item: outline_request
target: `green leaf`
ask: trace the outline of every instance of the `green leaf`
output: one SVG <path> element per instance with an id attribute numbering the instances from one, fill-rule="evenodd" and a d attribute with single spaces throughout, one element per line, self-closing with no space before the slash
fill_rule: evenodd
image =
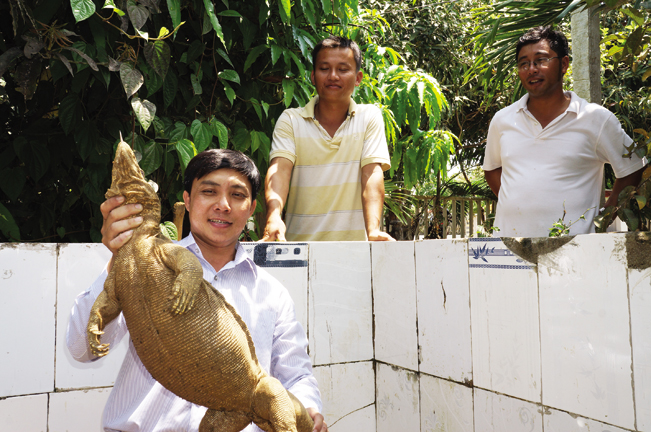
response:
<path id="1" fill-rule="evenodd" d="M 144 48 L 144 52 L 147 62 L 157 74 L 163 78 L 165 77 L 169 66 L 171 54 L 170 47 L 163 40 L 157 40 L 157 41 L 146 43 Z"/>
<path id="2" fill-rule="evenodd" d="M 19 137 L 14 140 L 14 151 L 18 157 L 24 164 L 33 181 L 38 182 L 48 169 L 50 162 L 50 153 L 44 142 L 34 141 L 27 141 L 24 137 Z"/>
<path id="3" fill-rule="evenodd" d="M 624 218 L 624 222 L 627 224 L 629 231 L 636 231 L 639 225 L 639 219 L 637 215 L 631 210 L 627 208 L 625 208 L 624 210 L 623 208 Z"/>
<path id="4" fill-rule="evenodd" d="M 186 58 L 184 63 L 190 64 L 196 59 L 204 53 L 205 49 L 205 43 L 199 40 L 194 40 L 190 45 L 188 49 Z"/>
<path id="5" fill-rule="evenodd" d="M 639 210 L 645 207 L 647 202 L 647 198 L 644 196 L 640 195 L 636 195 L 635 198 L 637 202 Z"/>
<path id="6" fill-rule="evenodd" d="M 176 29 L 181 23 L 181 13 L 180 0 L 167 0 L 167 4 L 169 13 L 172 20 L 173 27 Z"/>
<path id="7" fill-rule="evenodd" d="M 200 83 L 200 79 L 198 78 L 196 74 L 191 74 L 190 79 L 193 90 L 194 95 L 199 95 L 203 93 L 202 87 Z"/>
<path id="8" fill-rule="evenodd" d="M 104 3 L 103 9 L 112 9 L 120 16 L 124 16 L 125 14 L 125 12 L 117 8 L 113 0 L 105 0 L 105 5 Z"/>
<path id="9" fill-rule="evenodd" d="M 187 166 L 190 161 L 197 153 L 194 143 L 187 139 L 183 139 L 178 141 L 175 145 L 181 166 L 183 173 Z"/>
<path id="10" fill-rule="evenodd" d="M 0 230 L 7 239 L 11 241 L 21 241 L 20 231 L 13 217 L 7 208 L 0 202 Z"/>
<path id="11" fill-rule="evenodd" d="M 181 140 L 185 138 L 189 138 L 190 136 L 188 132 L 188 129 L 184 123 L 180 122 L 176 122 L 174 125 L 174 128 L 170 134 L 170 142 L 176 142 Z"/>
<path id="12" fill-rule="evenodd" d="M 215 16 L 214 6 L 211 0 L 204 0 L 204 5 L 212 26 L 221 42 L 225 45 L 224 37 L 222 27 L 216 15 Z"/>
<path id="13" fill-rule="evenodd" d="M 271 46 L 272 65 L 275 65 L 278 60 L 282 54 L 283 52 L 283 48 L 275 44 Z"/>
<path id="14" fill-rule="evenodd" d="M 165 108 L 169 107 L 173 101 L 176 96 L 178 88 L 178 80 L 176 76 L 173 72 L 166 73 L 165 79 L 163 85 L 163 92 L 164 104 Z"/>
<path id="15" fill-rule="evenodd" d="M 288 108 L 291 104 L 293 97 L 295 89 L 295 84 L 293 80 L 289 79 L 283 79 L 282 83 L 284 95 L 283 96 L 285 107 Z"/>
<path id="16" fill-rule="evenodd" d="M 144 26 L 146 22 L 149 18 L 149 12 L 146 7 L 138 4 L 133 0 L 127 0 L 127 12 L 134 29 L 139 30 Z"/>
<path id="17" fill-rule="evenodd" d="M 70 0 L 72 11 L 75 18 L 76 22 L 79 22 L 87 19 L 95 13 L 95 3 L 91 0 Z"/>
<path id="18" fill-rule="evenodd" d="M 146 144 L 142 152 L 142 158 L 139 163 L 140 166 L 146 176 L 148 176 L 160 167 L 162 163 L 164 150 L 160 144 L 152 140 Z"/>
<path id="19" fill-rule="evenodd" d="M 59 120 L 66 135 L 73 131 L 77 125 L 82 121 L 83 109 L 76 93 L 70 93 L 60 102 L 59 109 Z"/>
<path id="20" fill-rule="evenodd" d="M 261 45 L 252 49 L 249 53 L 245 62 L 243 72 L 247 71 L 255 61 L 260 54 L 265 51 L 269 48 L 267 45 Z"/>
<path id="21" fill-rule="evenodd" d="M 161 233 L 164 237 L 170 240 L 175 241 L 179 240 L 178 237 L 178 230 L 176 226 L 173 222 L 169 221 L 164 222 L 160 223 L 160 227 Z"/>
<path id="22" fill-rule="evenodd" d="M 252 152 L 256 152 L 258 150 L 262 153 L 267 161 L 269 156 L 270 150 L 271 142 L 268 136 L 264 132 L 256 131 L 252 131 L 250 135 L 251 135 L 251 146 Z"/>
<path id="23" fill-rule="evenodd" d="M 8 168 L 0 171 L 0 189 L 9 197 L 10 201 L 16 202 L 19 196 L 22 191 L 26 181 L 26 175 L 24 169 L 21 167 L 16 167 L 14 168 Z"/>
<path id="24" fill-rule="evenodd" d="M 228 63 L 233 67 L 235 67 L 234 66 L 228 55 L 225 51 L 221 49 L 217 49 L 216 52 Z"/>
<path id="25" fill-rule="evenodd" d="M 224 82 L 223 81 L 224 89 L 225 93 L 228 99 L 232 106 L 236 96 L 235 92 L 228 83 Z"/>
<path id="26" fill-rule="evenodd" d="M 242 15 L 240 13 L 234 10 L 226 10 L 221 12 L 217 15 L 228 17 L 240 17 L 241 19 Z"/>
<path id="27" fill-rule="evenodd" d="M 331 0 L 321 0 L 322 5 L 324 13 L 326 16 L 331 14 L 332 12 L 331 4 Z"/>
<path id="28" fill-rule="evenodd" d="M 251 98 L 250 103 L 253 107 L 256 112 L 261 123 L 262 123 L 263 119 L 261 106 L 260 105 L 256 98 Z"/>
<path id="29" fill-rule="evenodd" d="M 138 89 L 142 86 L 144 82 L 144 78 L 141 72 L 134 68 L 134 66 L 130 63 L 125 62 L 120 64 L 120 77 L 128 99 L 139 90 Z"/>
<path id="30" fill-rule="evenodd" d="M 95 122 L 87 121 L 82 121 L 76 129 L 74 135 L 74 137 L 80 157 L 85 161 L 90 155 L 99 139 L 99 133 Z"/>
<path id="31" fill-rule="evenodd" d="M 228 140 L 228 131 L 225 125 L 213 117 L 210 122 L 212 129 L 212 134 L 218 138 L 220 146 L 220 148 L 225 149 L 227 148 Z"/>
<path id="32" fill-rule="evenodd" d="M 282 21 L 286 24 L 290 23 L 289 22 L 289 18 L 291 13 L 291 0 L 279 0 L 278 2 L 279 6 L 279 10 Z"/>
<path id="33" fill-rule="evenodd" d="M 133 97 L 131 101 L 131 105 L 141 126 L 143 127 L 144 131 L 147 131 L 153 120 L 156 112 L 156 106 L 151 102 L 147 100 L 141 100 L 137 97 Z"/>
<path id="34" fill-rule="evenodd" d="M 218 76 L 222 79 L 227 80 L 240 84 L 240 79 L 239 75 L 236 71 L 228 69 L 218 72 Z"/>
<path id="35" fill-rule="evenodd" d="M 190 127 L 190 131 L 194 139 L 194 141 L 197 152 L 201 152 L 208 148 L 212 141 L 212 136 L 213 136 L 210 125 L 206 123 L 202 123 L 199 119 L 195 119 L 192 123 Z"/>
<path id="36" fill-rule="evenodd" d="M 240 128 L 235 131 L 232 138 L 235 149 L 242 152 L 246 152 L 251 144 L 251 136 L 248 130 Z"/>

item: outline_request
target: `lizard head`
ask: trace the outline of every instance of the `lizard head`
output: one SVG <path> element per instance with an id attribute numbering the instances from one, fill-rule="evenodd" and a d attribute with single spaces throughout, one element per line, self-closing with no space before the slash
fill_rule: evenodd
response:
<path id="1" fill-rule="evenodd" d="M 121 139 L 118 145 L 113 163 L 111 187 L 107 191 L 105 195 L 106 199 L 119 195 L 125 196 L 125 200 L 124 204 L 139 203 L 143 206 L 143 211 L 138 215 L 143 217 L 144 221 L 141 226 L 156 231 L 159 229 L 160 216 L 160 201 L 154 189 L 144 178 L 144 174 L 139 165 L 133 151 L 129 145 Z"/>

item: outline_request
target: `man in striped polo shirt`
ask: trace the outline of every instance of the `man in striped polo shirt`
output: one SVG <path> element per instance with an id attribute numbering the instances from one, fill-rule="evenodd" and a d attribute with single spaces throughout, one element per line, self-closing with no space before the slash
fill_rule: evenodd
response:
<path id="1" fill-rule="evenodd" d="M 384 171 L 390 168 L 390 159 L 385 136 L 383 119 L 380 109 L 374 105 L 356 104 L 351 97 L 355 88 L 362 82 L 361 53 L 355 41 L 340 37 L 332 36 L 320 42 L 312 52 L 314 69 L 311 76 L 318 94 L 305 107 L 285 110 L 278 120 L 274 132 L 270 157 L 271 162 L 265 181 L 265 196 L 267 208 L 267 221 L 262 241 L 346 241 L 355 240 L 385 241 L 394 239 L 380 229 L 384 202 Z M 281 214 L 287 201 L 286 222 L 282 221 Z"/>

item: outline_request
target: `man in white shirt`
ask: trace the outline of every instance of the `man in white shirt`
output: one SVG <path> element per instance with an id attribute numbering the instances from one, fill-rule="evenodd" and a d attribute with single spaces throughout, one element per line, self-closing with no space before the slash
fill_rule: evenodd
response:
<path id="1" fill-rule="evenodd" d="M 572 92 L 563 92 L 563 77 L 569 67 L 568 44 L 563 34 L 548 27 L 535 27 L 521 37 L 516 49 L 517 66 L 520 81 L 528 93 L 517 102 L 498 112 L 490 123 L 483 168 L 487 182 L 498 198 L 495 225 L 499 230 L 496 234 L 503 237 L 547 237 L 552 224 L 563 217 L 566 224 L 571 222 L 570 235 L 595 232 L 593 220 L 599 211 L 604 163 L 611 163 L 616 176 L 611 195 L 604 206 L 616 205 L 618 195 L 627 185 L 638 185 L 641 177 L 644 161 L 635 155 L 629 158 L 623 158 L 625 147 L 633 141 L 625 133 L 616 117 L 605 108 L 585 101 Z"/>
<path id="2" fill-rule="evenodd" d="M 275 377 L 301 401 L 313 419 L 315 432 L 327 432 L 322 414 L 320 395 L 306 350 L 307 342 L 304 330 L 295 318 L 294 305 L 286 289 L 270 275 L 255 265 L 238 242 L 239 236 L 256 206 L 255 198 L 260 186 L 260 175 L 252 161 L 241 153 L 229 150 L 208 150 L 197 155 L 186 168 L 184 183 L 184 201 L 190 217 L 191 234 L 178 243 L 196 255 L 202 265 L 204 276 L 238 312 L 249 328 L 260 364 L 270 375 Z M 151 377 L 136 354 L 135 347 L 131 344 L 104 411 L 103 426 L 105 431 L 154 432 L 196 431 L 207 409 L 182 399 L 167 390 Z M 78 296 L 73 307 L 67 333 L 67 345 L 74 358 L 85 363 L 98 360 L 89 350 L 86 335 L 86 327 L 92 305 L 102 289 L 113 262 L 112 257 L 104 271 L 88 290 Z M 143 220 L 136 215 L 143 209 L 140 204 L 121 205 L 124 197 L 113 197 L 100 206 L 104 218 L 102 242 L 114 253 L 131 238 L 133 231 Z M 129 331 L 121 315 L 106 326 L 101 342 L 115 344 Z M 243 430 L 249 432 L 261 430 L 252 424 Z"/>

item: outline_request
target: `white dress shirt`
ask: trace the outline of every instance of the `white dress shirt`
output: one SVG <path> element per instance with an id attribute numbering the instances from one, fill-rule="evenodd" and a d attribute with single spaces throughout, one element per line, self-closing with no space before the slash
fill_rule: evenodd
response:
<path id="1" fill-rule="evenodd" d="M 238 242 L 235 259 L 217 272 L 204 258 L 191 234 L 177 243 L 195 254 L 201 263 L 205 279 L 215 287 L 238 312 L 248 327 L 255 345 L 257 357 L 263 369 L 276 378 L 300 400 L 306 408 L 322 409 L 319 391 L 306 350 L 308 341 L 302 326 L 296 321 L 293 302 L 286 289 L 274 278 L 261 268 L 257 267 Z M 207 408 L 193 404 L 171 393 L 151 377 L 138 357 L 131 341 L 128 351 L 106 405 L 103 416 L 104 431 L 145 432 L 172 432 L 197 431 Z M 86 335 L 87 322 L 93 303 L 102 290 L 107 274 L 106 268 L 88 290 L 78 296 L 72 309 L 67 332 L 67 346 L 73 357 L 80 362 L 89 362 L 99 360 L 89 350 Z M 124 317 L 120 316 L 106 326 L 101 341 L 115 346 L 128 332 Z M 246 427 L 245 432 L 262 431 L 253 424 Z"/>

